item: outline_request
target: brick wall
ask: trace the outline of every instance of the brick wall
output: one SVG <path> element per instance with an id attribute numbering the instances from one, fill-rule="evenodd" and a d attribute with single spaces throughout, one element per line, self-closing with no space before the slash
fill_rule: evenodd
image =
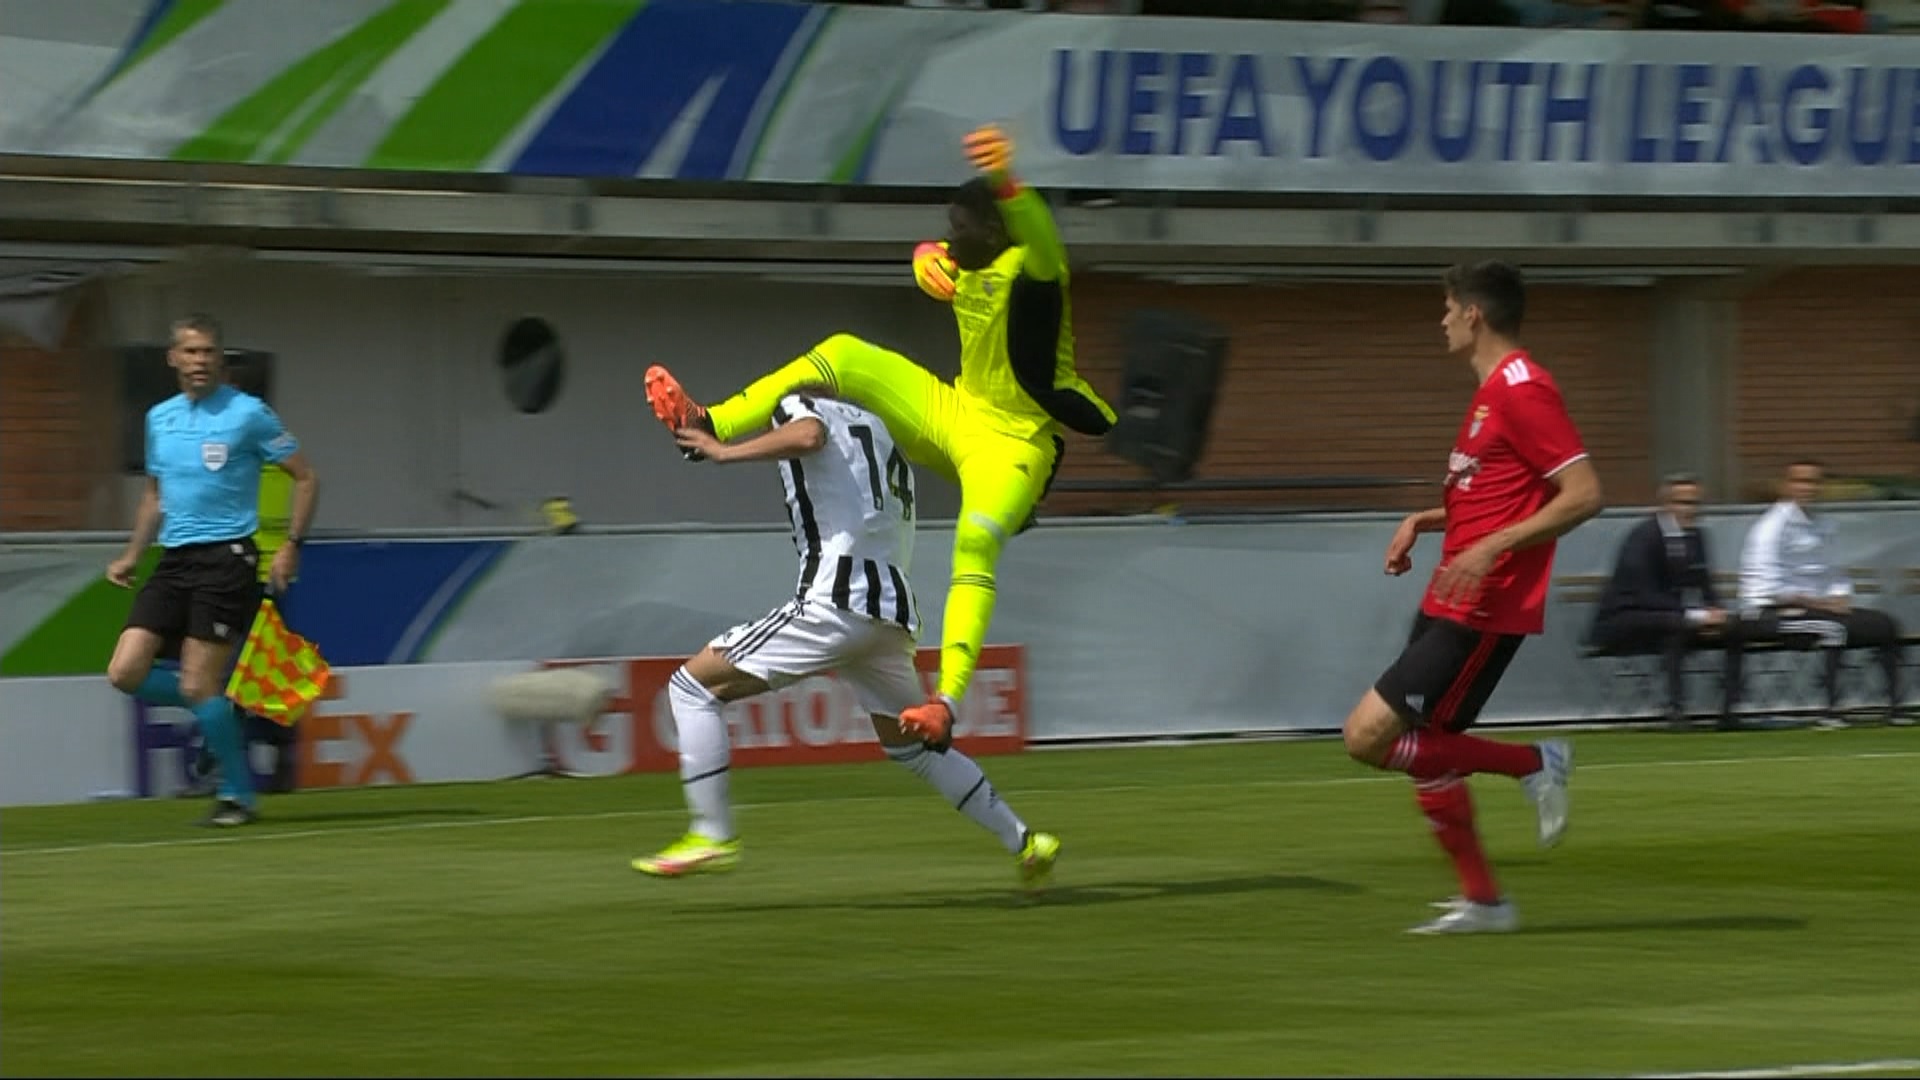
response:
<path id="1" fill-rule="evenodd" d="M 1788 458 L 1806 454 L 1824 459 L 1834 475 L 1920 475 L 1920 326 L 1920 268 L 1818 268 L 1788 272 L 1745 297 L 1741 303 L 1734 438 L 1743 495 L 1761 498 Z"/>
<path id="2" fill-rule="evenodd" d="M 1201 478 L 1237 478 L 1366 475 L 1436 481 L 1472 385 L 1470 373 L 1442 352 L 1439 289 L 1431 285 L 1178 286 L 1088 275 L 1075 283 L 1083 371 L 1104 393 L 1117 394 L 1123 357 L 1121 339 L 1130 312 L 1149 305 L 1189 310 L 1226 324 L 1232 335 L 1231 353 Z M 1920 406 L 1920 268 L 1796 269 L 1773 280 L 1741 300 L 1732 424 L 1744 496 L 1753 497 L 1786 457 L 1808 452 L 1827 459 L 1837 474 L 1920 474 L 1920 443 L 1912 439 Z M 116 373 L 106 352 L 87 348 L 95 321 L 83 304 L 60 350 L 0 342 L 0 530 L 125 527 L 117 474 Z M 1526 339 L 1563 387 L 1615 505 L 1650 498 L 1648 358 L 1651 344 L 1651 294 L 1645 290 L 1541 285 L 1533 288 Z M 1434 487 L 1181 496 L 1184 507 L 1414 507 L 1432 502 Z M 1068 479 L 1134 479 L 1139 471 L 1077 436 L 1062 475 Z M 1057 493 L 1048 507 L 1058 513 L 1151 510 L 1153 496 Z"/>
<path id="3" fill-rule="evenodd" d="M 97 311 L 91 298 L 75 306 L 61 346 L 48 349 L 16 336 L 0 341 L 0 530 L 65 530 L 125 527 L 118 506 L 118 380 L 108 351 L 86 346 Z"/>
<path id="4" fill-rule="evenodd" d="M 1236 286 L 1177 286 L 1088 276 L 1074 285 L 1082 372 L 1105 393 L 1117 395 L 1124 357 L 1121 339 L 1129 313 L 1144 306 L 1188 310 L 1226 325 L 1233 340 L 1208 446 L 1196 478 L 1379 476 L 1421 479 L 1432 484 L 1420 489 L 1181 495 L 1182 506 L 1222 508 L 1247 505 L 1413 507 L 1433 504 L 1452 440 L 1474 387 L 1471 371 L 1445 353 L 1441 328 L 1442 298 L 1436 285 L 1323 284 Z M 1645 499 L 1649 493 L 1648 351 L 1652 299 L 1645 290 L 1541 286 L 1531 290 L 1526 340 L 1560 383 L 1613 501 Z M 1069 452 L 1062 479 L 1129 478 L 1140 472 L 1083 438 Z M 1054 512 L 1151 509 L 1154 498 L 1063 493 L 1048 503 Z"/>

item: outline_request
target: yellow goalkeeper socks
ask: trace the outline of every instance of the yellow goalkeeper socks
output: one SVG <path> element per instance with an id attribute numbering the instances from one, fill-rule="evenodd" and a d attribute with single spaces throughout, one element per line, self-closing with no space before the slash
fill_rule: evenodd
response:
<path id="1" fill-rule="evenodd" d="M 940 682 L 940 693 L 956 702 L 961 700 L 975 671 L 995 607 L 996 597 L 994 570 L 1005 539 L 1005 531 L 985 515 L 964 510 L 957 524 L 952 560 L 952 575 L 944 611 Z"/>
<path id="2" fill-rule="evenodd" d="M 940 693 L 955 702 L 962 700 L 977 665 L 994 609 L 996 597 L 993 578 L 983 575 L 963 575 L 956 573 L 951 583 L 945 605 L 939 687 Z"/>
<path id="3" fill-rule="evenodd" d="M 724 402 L 710 407 L 708 411 L 716 439 L 726 442 L 768 426 L 780 399 L 806 386 L 825 386 L 831 391 L 837 390 L 837 380 L 831 365 L 816 349 L 751 384 L 738 394 Z"/>

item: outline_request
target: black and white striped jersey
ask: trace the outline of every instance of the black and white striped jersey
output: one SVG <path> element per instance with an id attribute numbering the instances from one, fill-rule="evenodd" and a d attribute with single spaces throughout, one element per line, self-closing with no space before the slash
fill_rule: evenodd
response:
<path id="1" fill-rule="evenodd" d="M 775 427 L 807 418 L 820 421 L 826 429 L 826 444 L 813 454 L 780 462 L 794 539 L 802 564 L 795 597 L 901 625 L 917 636 L 920 616 L 908 578 L 916 514 L 913 471 L 882 421 L 873 414 L 844 401 L 793 394 L 784 398 L 773 413 Z"/>

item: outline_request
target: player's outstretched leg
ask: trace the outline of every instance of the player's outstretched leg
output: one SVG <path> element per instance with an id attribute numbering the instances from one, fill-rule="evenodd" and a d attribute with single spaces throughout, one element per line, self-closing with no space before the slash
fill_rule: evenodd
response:
<path id="1" fill-rule="evenodd" d="M 917 650 L 910 635 L 902 633 L 838 667 L 839 677 L 855 689 L 887 756 L 941 793 L 948 803 L 996 838 L 1015 859 L 1019 878 L 1029 891 L 1043 887 L 1049 879 L 1062 845 L 1055 836 L 1031 829 L 1000 796 L 973 758 L 950 746 L 933 746 L 894 718 L 922 696 L 922 684 L 912 659 Z"/>
<path id="2" fill-rule="evenodd" d="M 1561 841 L 1568 823 L 1568 781 L 1573 770 L 1572 747 L 1566 740 L 1551 739 L 1527 746 L 1467 734 L 1520 646 L 1522 637 L 1478 631 L 1457 622 L 1423 614 L 1416 619 L 1403 652 L 1351 712 L 1342 729 L 1346 748 L 1353 759 L 1382 769 L 1405 773 L 1417 781 L 1494 772 L 1520 780 L 1538 815 L 1540 846 L 1552 847 Z"/>
<path id="3" fill-rule="evenodd" d="M 724 443 L 767 426 L 780 399 L 813 386 L 874 412 L 886 423 L 896 442 L 914 463 L 952 473 L 940 451 L 941 397 L 952 392 L 935 376 L 903 356 L 847 334 L 835 334 L 795 360 L 765 376 L 722 403 L 707 407 L 695 402 L 663 365 L 650 366 L 645 377 L 649 403 L 657 418 L 671 429 L 702 426 Z"/>
<path id="4" fill-rule="evenodd" d="M 1060 842 L 1054 835 L 1030 829 L 1001 797 L 975 761 L 957 749 L 936 750 L 915 735 L 903 731 L 895 719 L 876 714 L 871 721 L 888 757 L 939 791 L 953 807 L 993 835 L 1014 858 L 1022 884 L 1032 891 L 1043 887 L 1049 880 L 1060 851 Z"/>
<path id="5" fill-rule="evenodd" d="M 1414 931 L 1427 934 L 1501 932 L 1516 928 L 1517 915 L 1496 884 L 1479 840 L 1466 778 L 1477 773 L 1497 773 L 1519 779 L 1538 810 L 1541 845 L 1557 844 L 1567 823 L 1566 781 L 1571 769 L 1571 748 L 1562 740 L 1547 740 L 1537 745 L 1511 744 L 1466 734 L 1517 651 L 1521 638 L 1476 631 L 1464 625 L 1423 615 L 1416 620 L 1404 651 L 1349 713 L 1343 728 L 1344 745 L 1352 759 L 1381 769 L 1405 773 L 1415 782 L 1419 803 L 1435 837 L 1453 862 L 1461 884 L 1461 895 L 1443 905 L 1444 914 Z"/>
<path id="6" fill-rule="evenodd" d="M 1518 779 L 1536 809 L 1540 847 L 1554 847 L 1562 840 L 1570 817 L 1566 782 L 1573 768 L 1571 744 L 1561 739 L 1547 739 L 1531 745 L 1508 743 L 1457 732 L 1431 728 L 1405 731 L 1393 740 L 1383 762 L 1356 755 L 1358 759 L 1387 770 L 1406 773 L 1417 781 L 1450 775 L 1467 776 L 1482 773 L 1496 773 Z"/>
<path id="7" fill-rule="evenodd" d="M 742 854 L 732 823 L 729 787 L 730 750 L 727 727 L 721 713 L 722 701 L 683 665 L 669 680 L 669 697 L 678 732 L 683 793 L 691 815 L 690 829 L 681 839 L 655 855 L 633 859 L 632 866 L 637 871 L 658 877 L 680 877 L 694 874 L 723 872 L 735 868 Z"/>
<path id="8" fill-rule="evenodd" d="M 950 583 L 943 616 L 941 664 L 938 693 L 927 703 L 902 712 L 902 726 L 937 745 L 949 739 L 957 708 L 978 664 L 997 599 L 996 568 L 1005 543 L 1016 533 L 1036 503 L 1052 465 L 1053 447 L 988 433 L 973 433 L 956 448 L 960 453 L 956 465 L 962 488 L 962 503 L 955 530 Z"/>

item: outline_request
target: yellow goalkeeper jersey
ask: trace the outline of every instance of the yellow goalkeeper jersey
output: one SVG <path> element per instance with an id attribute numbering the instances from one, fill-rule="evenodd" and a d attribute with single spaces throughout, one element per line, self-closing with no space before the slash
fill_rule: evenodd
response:
<path id="1" fill-rule="evenodd" d="M 1060 425 L 1027 394 L 1016 377 L 1008 349 L 1008 317 L 1013 281 L 1022 271 L 1028 248 L 1013 245 L 983 270 L 959 274 L 952 303 L 961 343 L 961 368 L 955 387 L 986 408 L 981 415 L 994 429 L 1023 440 L 1054 433 Z M 1064 266 L 1060 271 L 1062 310 L 1055 351 L 1054 385 L 1099 400 L 1093 390 L 1077 373 L 1067 276 Z"/>

